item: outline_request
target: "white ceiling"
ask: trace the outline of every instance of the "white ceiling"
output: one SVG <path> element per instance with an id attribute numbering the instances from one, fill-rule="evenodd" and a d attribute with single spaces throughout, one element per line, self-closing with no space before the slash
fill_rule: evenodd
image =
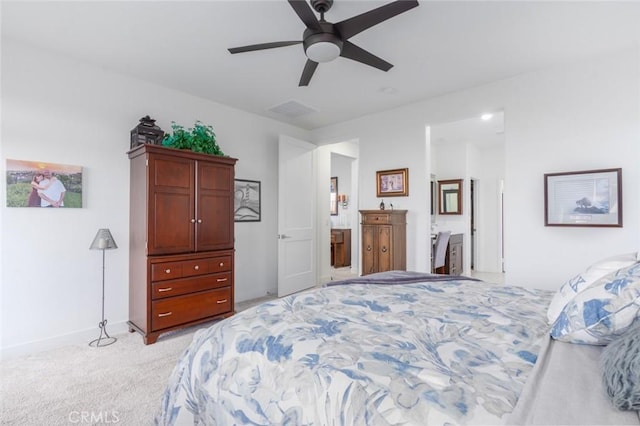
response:
<path id="1" fill-rule="evenodd" d="M 311 129 L 505 78 L 548 66 L 637 45 L 640 40 L 640 2 L 526 1 L 420 1 L 420 6 L 356 35 L 350 41 L 395 65 L 388 73 L 342 58 L 319 66 L 308 87 L 297 86 L 306 59 L 301 45 L 232 55 L 226 48 L 271 41 L 301 40 L 304 25 L 285 0 L 239 1 L 18 1 L 2 0 L 2 38 L 9 38 L 164 86 L 186 92 L 243 110 Z M 325 18 L 334 23 L 390 2 L 336 0 Z M 268 111 L 271 107 L 293 100 L 317 111 L 295 118 Z"/>

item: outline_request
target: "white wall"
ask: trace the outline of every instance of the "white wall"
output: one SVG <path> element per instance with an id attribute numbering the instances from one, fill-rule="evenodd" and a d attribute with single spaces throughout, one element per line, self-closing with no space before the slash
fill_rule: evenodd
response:
<path id="1" fill-rule="evenodd" d="M 128 316 L 129 161 L 126 154 L 130 146 L 129 133 L 143 115 L 151 115 L 163 129 L 168 130 L 172 120 L 189 127 L 198 119 L 213 126 L 220 146 L 226 154 L 239 159 L 235 177 L 262 181 L 262 222 L 236 224 L 236 300 L 241 301 L 265 295 L 267 291 L 275 291 L 277 284 L 277 140 L 280 133 L 308 140 L 308 131 L 246 113 L 218 104 L 115 74 L 2 39 L 2 164 L 4 169 L 7 159 L 33 160 L 82 166 L 84 208 L 56 210 L 8 208 L 3 196 L 1 226 L 2 348 L 5 355 L 21 345 L 47 346 L 70 340 L 77 341 L 79 335 L 91 339 L 95 337 L 101 313 L 101 255 L 87 249 L 99 227 L 110 227 L 120 249 L 106 252 L 106 314 L 112 331 L 123 330 Z"/>
<path id="2" fill-rule="evenodd" d="M 555 289 L 590 263 L 611 255 L 638 250 L 640 237 L 640 183 L 638 167 L 640 159 L 640 80 L 639 51 L 636 47 L 576 63 L 567 64 L 391 110 L 313 131 L 313 140 L 330 141 L 346 137 L 359 137 L 361 166 L 360 208 L 375 208 L 379 201 L 375 196 L 375 170 L 409 167 L 411 189 L 409 197 L 398 199 L 400 207 L 409 209 L 408 243 L 408 269 L 420 269 L 428 235 L 427 192 L 420 184 L 428 182 L 430 159 L 426 158 L 424 126 L 454 121 L 478 115 L 485 111 L 505 110 L 505 226 L 506 282 L 510 284 Z M 623 170 L 624 228 L 569 228 L 543 227 L 543 175 L 548 172 L 599 169 L 620 166 Z"/>
<path id="3" fill-rule="evenodd" d="M 580 65 L 524 76 L 513 86 L 514 94 L 505 113 L 506 158 L 505 219 L 505 267 L 509 280 L 514 283 L 528 283 L 545 287 L 556 287 L 588 264 L 610 255 L 638 250 L 640 230 L 640 178 L 638 165 L 640 161 L 640 113 L 638 101 L 640 71 L 637 60 L 638 49 L 596 59 Z M 568 228 L 544 227 L 543 214 L 543 173 L 588 170 L 622 167 L 624 228 Z"/>

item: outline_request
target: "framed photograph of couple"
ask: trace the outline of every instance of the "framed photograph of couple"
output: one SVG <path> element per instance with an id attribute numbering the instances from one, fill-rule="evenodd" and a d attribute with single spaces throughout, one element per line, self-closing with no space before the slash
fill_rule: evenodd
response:
<path id="1" fill-rule="evenodd" d="M 607 169 L 545 174 L 544 179 L 545 205 L 545 226 L 605 227 L 622 227 L 622 172 L 620 168 Z"/>
<path id="2" fill-rule="evenodd" d="M 408 196 L 409 192 L 408 168 L 402 168 L 404 169 L 399 169 L 379 171 L 376 172 L 377 190 L 377 197 L 400 196 Z"/>
<path id="3" fill-rule="evenodd" d="M 27 160 L 18 160 L 6 159 L 7 197 L 7 207 L 40 207 L 63 208 L 82 208 L 83 203 L 82 196 L 82 167 L 78 166 Z"/>

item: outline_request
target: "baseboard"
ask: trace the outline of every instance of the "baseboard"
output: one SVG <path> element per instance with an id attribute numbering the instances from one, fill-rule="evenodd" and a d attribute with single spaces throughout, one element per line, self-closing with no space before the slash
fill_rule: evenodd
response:
<path id="1" fill-rule="evenodd" d="M 14 358 L 45 351 L 53 350 L 61 347 L 83 343 L 87 344 L 98 337 L 100 332 L 98 327 L 92 328 L 54 337 L 4 348 L 0 349 L 0 360 Z M 128 332 L 129 329 L 126 320 L 118 323 L 108 324 L 107 329 L 110 335 L 116 335 Z"/>

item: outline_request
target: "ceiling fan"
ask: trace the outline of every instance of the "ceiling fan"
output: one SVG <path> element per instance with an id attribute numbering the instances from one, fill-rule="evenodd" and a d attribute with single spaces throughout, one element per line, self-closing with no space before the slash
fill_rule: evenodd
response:
<path id="1" fill-rule="evenodd" d="M 348 19 L 335 23 L 325 22 L 324 15 L 332 6 L 334 0 L 309 0 L 313 9 L 321 15 L 319 21 L 306 0 L 287 0 L 306 27 L 303 33 L 303 39 L 294 41 L 283 41 L 257 44 L 238 47 L 228 49 L 231 54 L 282 47 L 299 44 L 303 45 L 307 60 L 298 86 L 308 86 L 319 62 L 329 62 L 339 56 L 360 62 L 387 72 L 393 65 L 348 41 L 353 36 L 371 27 L 419 5 L 417 0 L 398 0 Z"/>

